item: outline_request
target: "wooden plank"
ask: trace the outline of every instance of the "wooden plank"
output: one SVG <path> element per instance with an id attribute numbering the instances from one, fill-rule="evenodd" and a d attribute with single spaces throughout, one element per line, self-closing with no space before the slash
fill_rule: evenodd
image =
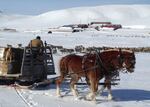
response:
<path id="1" fill-rule="evenodd" d="M 0 77 L 1 79 L 12 78 L 17 78 L 21 75 L 19 74 L 8 74 L 4 75 L 1 75 Z"/>

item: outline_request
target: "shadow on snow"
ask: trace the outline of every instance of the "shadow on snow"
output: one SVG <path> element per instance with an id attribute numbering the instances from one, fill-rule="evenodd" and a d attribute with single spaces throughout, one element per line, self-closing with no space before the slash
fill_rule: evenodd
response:
<path id="1" fill-rule="evenodd" d="M 150 91 L 146 90 L 148 91 L 144 90 L 136 89 L 117 89 L 115 90 L 116 89 L 112 90 L 113 96 L 116 98 L 120 101 L 137 101 L 150 100 Z M 101 95 L 104 96 L 108 95 L 107 94 L 107 92 L 105 92 Z"/>

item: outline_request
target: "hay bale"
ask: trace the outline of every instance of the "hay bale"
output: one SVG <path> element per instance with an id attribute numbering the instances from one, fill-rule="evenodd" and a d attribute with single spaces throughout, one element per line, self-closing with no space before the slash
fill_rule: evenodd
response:
<path id="1" fill-rule="evenodd" d="M 9 63 L 8 62 L 0 61 L 0 75 L 5 75 L 9 72 L 11 71 L 12 67 L 13 66 Z"/>

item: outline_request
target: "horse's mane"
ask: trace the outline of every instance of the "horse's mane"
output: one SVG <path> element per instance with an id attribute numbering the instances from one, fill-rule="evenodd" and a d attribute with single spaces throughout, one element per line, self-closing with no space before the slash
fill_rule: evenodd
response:
<path id="1" fill-rule="evenodd" d="M 119 49 L 117 48 L 113 48 L 115 49 L 110 49 L 102 51 L 102 52 L 106 52 L 115 51 L 119 51 Z M 123 52 L 133 53 L 133 51 L 125 49 L 121 49 L 122 53 Z"/>
<path id="2" fill-rule="evenodd" d="M 115 51 L 119 51 L 119 49 L 115 49 L 117 48 L 113 49 L 110 49 L 102 51 L 102 52 L 106 52 Z"/>
<path id="3" fill-rule="evenodd" d="M 131 53 L 133 53 L 133 51 L 125 49 L 124 49 L 120 51 Z"/>

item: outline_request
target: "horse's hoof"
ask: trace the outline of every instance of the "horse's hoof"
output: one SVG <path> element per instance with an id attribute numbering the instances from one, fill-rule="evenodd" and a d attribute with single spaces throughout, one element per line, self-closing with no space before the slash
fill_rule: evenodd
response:
<path id="1" fill-rule="evenodd" d="M 63 96 L 61 95 L 59 96 L 56 97 L 58 98 L 63 98 Z"/>
<path id="2" fill-rule="evenodd" d="M 74 100 L 76 101 L 78 101 L 82 98 L 78 97 L 75 97 Z"/>
<path id="3" fill-rule="evenodd" d="M 97 93 L 96 91 L 96 96 L 99 95 L 101 96 L 102 92 L 103 91 L 98 91 Z"/>
<path id="4" fill-rule="evenodd" d="M 92 100 L 87 97 L 84 97 L 84 100 L 89 101 L 90 101 Z"/>
<path id="5" fill-rule="evenodd" d="M 85 100 L 90 101 L 96 101 L 96 98 L 93 96 L 87 96 L 86 95 Z"/>
<path id="6" fill-rule="evenodd" d="M 108 98 L 108 100 L 113 100 L 115 98 L 113 96 L 109 95 Z"/>
<path id="7" fill-rule="evenodd" d="M 90 100 L 90 96 L 88 95 L 83 98 L 86 100 Z"/>
<path id="8" fill-rule="evenodd" d="M 62 95 L 60 94 L 55 95 L 59 98 L 62 98 Z"/>

